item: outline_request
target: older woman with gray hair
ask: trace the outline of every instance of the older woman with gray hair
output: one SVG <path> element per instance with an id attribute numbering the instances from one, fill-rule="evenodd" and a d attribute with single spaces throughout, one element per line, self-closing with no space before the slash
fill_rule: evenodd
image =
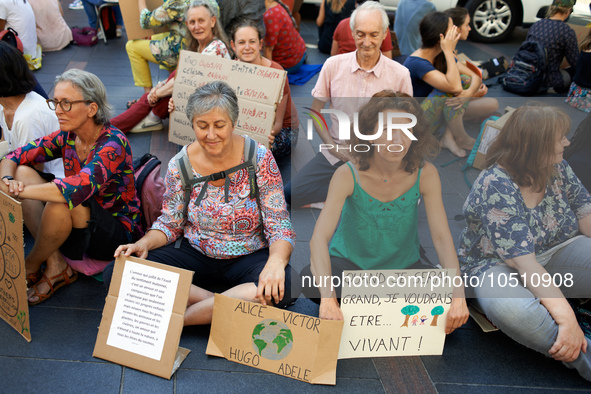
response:
<path id="1" fill-rule="evenodd" d="M 224 295 L 266 305 L 287 306 L 299 295 L 291 291 L 291 269 L 289 263 L 295 240 L 295 236 L 286 207 L 281 176 L 272 153 L 260 144 L 256 144 L 256 186 L 258 193 L 252 193 L 248 168 L 233 169 L 243 163 L 248 162 L 248 158 L 244 157 L 245 147 L 252 140 L 233 133 L 239 111 L 236 93 L 224 82 L 217 81 L 201 86 L 189 99 L 186 111 L 195 133 L 196 141 L 183 148 L 191 168 L 186 169 L 192 179 L 206 178 L 205 182 L 196 182 L 187 200 L 182 186 L 183 178 L 176 159 L 170 160 L 165 180 L 166 188 L 161 215 L 144 237 L 137 242 L 119 247 L 114 255 L 132 255 L 194 271 L 193 283 L 185 316 L 185 325 L 208 324 L 212 318 L 214 295 L 209 289 L 214 283 L 228 289 Z M 103 273 L 106 285 L 111 280 L 112 264 Z"/>
<path id="2" fill-rule="evenodd" d="M 54 98 L 47 101 L 49 108 L 55 111 L 61 129 L 10 152 L 0 164 L 0 190 L 14 197 L 38 202 L 38 222 L 29 224 L 29 229 L 35 239 L 35 244 L 25 260 L 30 305 L 37 304 L 47 299 L 59 288 L 76 280 L 78 275 L 65 261 L 62 254 L 72 260 L 81 260 L 85 254 L 94 259 L 109 260 L 118 246 L 138 239 L 142 234 L 140 219 L 139 200 L 136 193 L 131 149 L 128 141 L 123 133 L 108 123 L 111 113 L 104 86 L 95 74 L 72 68 L 56 78 Z M 65 177 L 49 180 L 41 176 L 32 166 L 63 157 Z M 46 262 L 45 272 L 41 272 L 42 263 Z"/>

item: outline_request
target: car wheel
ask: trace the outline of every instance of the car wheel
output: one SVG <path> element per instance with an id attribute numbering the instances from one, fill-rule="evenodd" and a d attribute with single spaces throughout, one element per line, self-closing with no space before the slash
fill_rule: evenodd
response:
<path id="1" fill-rule="evenodd" d="M 466 5 L 470 15 L 470 24 L 472 29 L 469 37 L 476 41 L 488 43 L 501 41 L 509 37 L 514 29 L 518 22 L 519 12 L 518 6 L 511 0 L 470 0 Z"/>

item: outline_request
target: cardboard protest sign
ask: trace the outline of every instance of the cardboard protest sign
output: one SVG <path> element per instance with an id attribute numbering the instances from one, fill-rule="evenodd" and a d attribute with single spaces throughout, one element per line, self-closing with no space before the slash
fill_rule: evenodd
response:
<path id="1" fill-rule="evenodd" d="M 486 168 L 486 157 L 489 149 L 496 138 L 499 134 L 504 125 L 515 109 L 510 107 L 506 107 L 505 114 L 496 120 L 488 120 L 485 124 L 481 140 L 474 160 L 473 167 L 481 170 Z"/>
<path id="2" fill-rule="evenodd" d="M 433 269 L 431 270 L 393 270 L 345 271 L 342 290 L 341 307 L 344 318 L 344 324 L 339 353 L 339 359 L 368 357 L 408 356 L 423 355 L 441 355 L 444 347 L 446 318 L 452 298 L 454 270 Z"/>
<path id="3" fill-rule="evenodd" d="M 338 349 L 343 321 L 329 321 L 268 306 L 236 299 L 216 294 L 214 306 L 213 319 L 206 354 L 225 358 L 235 362 L 313 384 L 327 384 L 334 385 L 336 381 L 336 369 Z"/>
<path id="4" fill-rule="evenodd" d="M 173 93 L 175 109 L 170 118 L 169 140 L 175 143 L 185 145 L 195 140 L 195 134 L 185 112 L 187 101 L 191 94 L 199 87 L 207 83 L 218 80 L 226 82 L 236 91 L 240 112 L 235 128 L 237 133 L 248 136 L 268 147 L 268 138 L 275 122 L 276 107 L 282 98 L 286 72 L 272 68 L 255 65 L 187 51 L 181 51 Z"/>
<path id="5" fill-rule="evenodd" d="M 168 31 L 168 27 L 165 26 L 153 29 L 143 29 L 140 24 L 140 13 L 137 0 L 119 0 L 119 5 L 123 19 L 128 40 L 143 39 L 148 38 L 154 34 Z M 163 4 L 163 0 L 146 0 L 148 10 L 154 10 Z"/>
<path id="6" fill-rule="evenodd" d="M 178 348 L 183 325 L 185 313 L 193 272 L 133 257 L 119 256 L 116 260 L 109 292 L 107 296 L 93 356 L 169 379 L 189 353 L 189 349 Z"/>
<path id="7" fill-rule="evenodd" d="M 30 325 L 27 296 L 26 276 L 24 260 L 23 220 L 21 203 L 0 191 L 0 317 L 21 334 L 27 341 L 31 341 Z"/>

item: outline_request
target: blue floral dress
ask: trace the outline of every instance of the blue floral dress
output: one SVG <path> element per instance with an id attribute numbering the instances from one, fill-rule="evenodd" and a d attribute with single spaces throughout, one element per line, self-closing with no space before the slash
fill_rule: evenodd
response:
<path id="1" fill-rule="evenodd" d="M 472 276 L 479 276 L 492 267 L 504 264 L 504 260 L 534 253 L 538 255 L 578 234 L 578 221 L 591 214 L 591 197 L 565 160 L 555 166 L 557 174 L 546 188 L 545 196 L 537 206 L 531 209 L 526 206 L 519 188 L 506 171 L 497 165 L 483 171 L 475 182 L 463 208 L 467 224 L 460 237 L 460 244 L 458 254 L 462 272 Z"/>

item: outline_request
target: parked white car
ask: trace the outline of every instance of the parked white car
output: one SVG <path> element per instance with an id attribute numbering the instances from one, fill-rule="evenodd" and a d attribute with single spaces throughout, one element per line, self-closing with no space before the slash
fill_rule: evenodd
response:
<path id="1" fill-rule="evenodd" d="M 438 11 L 443 11 L 449 8 L 460 6 L 467 8 L 470 14 L 472 30 L 470 34 L 470 38 L 476 41 L 489 43 L 501 41 L 509 37 L 516 26 L 527 26 L 532 24 L 539 20 L 538 15 L 543 18 L 546 8 L 552 4 L 552 0 L 430 0 L 436 7 Z M 399 0 L 379 0 L 388 11 L 395 11 Z M 305 3 L 312 3 L 319 4 L 321 0 L 305 0 Z"/>

